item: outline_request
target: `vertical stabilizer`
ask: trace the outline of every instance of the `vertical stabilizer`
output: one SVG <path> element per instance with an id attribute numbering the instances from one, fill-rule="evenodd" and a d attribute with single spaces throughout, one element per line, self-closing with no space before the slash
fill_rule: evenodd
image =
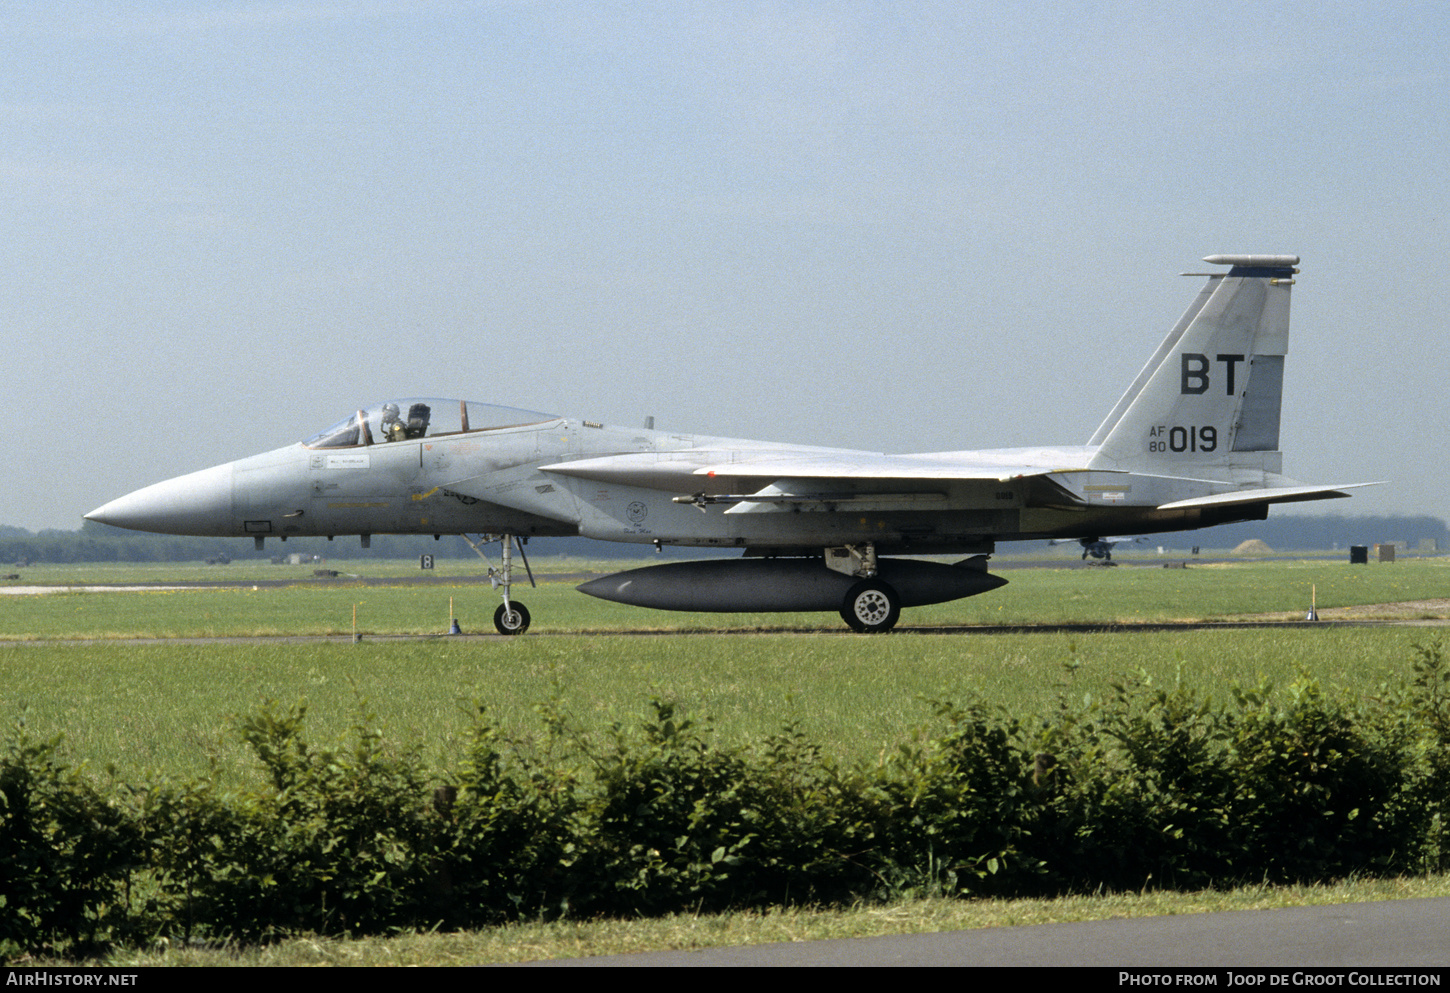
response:
<path id="1" fill-rule="evenodd" d="M 1204 261 L 1231 267 L 1227 274 L 1212 274 L 1193 304 L 1163 342 L 1089 443 L 1099 445 L 1090 467 L 1199 478 L 1238 478 L 1238 470 L 1279 473 L 1279 425 L 1284 361 L 1288 340 L 1290 289 L 1299 259 L 1289 255 L 1212 255 Z"/>

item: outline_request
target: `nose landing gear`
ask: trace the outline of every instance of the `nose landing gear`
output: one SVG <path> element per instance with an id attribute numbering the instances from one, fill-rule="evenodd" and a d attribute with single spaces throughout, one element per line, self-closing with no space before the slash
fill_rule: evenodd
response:
<path id="1" fill-rule="evenodd" d="M 523 549 L 524 540 L 509 534 L 483 534 L 478 541 L 465 534 L 464 538 L 487 563 L 488 557 L 480 545 L 497 540 L 501 543 L 502 568 L 496 571 L 490 562 L 489 569 L 489 578 L 493 587 L 502 591 L 502 602 L 496 610 L 494 616 L 494 626 L 500 635 L 518 635 L 527 632 L 531 620 L 529 612 L 522 602 L 512 599 L 510 593 L 512 582 L 512 552 L 516 542 L 531 586 L 537 587 Z"/>
<path id="2" fill-rule="evenodd" d="M 494 624 L 499 634 L 510 635 L 522 634 L 527 631 L 531 619 L 528 609 L 520 602 L 516 600 L 500 604 L 497 608 L 494 615 Z"/>

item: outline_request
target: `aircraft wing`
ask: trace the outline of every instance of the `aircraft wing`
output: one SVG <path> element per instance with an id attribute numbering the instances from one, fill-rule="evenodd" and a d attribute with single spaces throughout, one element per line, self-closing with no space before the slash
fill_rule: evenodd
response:
<path id="1" fill-rule="evenodd" d="M 836 455 L 758 458 L 745 463 L 721 463 L 696 469 L 696 475 L 711 475 L 763 478 L 818 479 L 911 479 L 945 481 L 1000 481 L 1084 470 L 1076 466 L 1057 466 L 1038 464 L 990 463 L 939 456 L 864 454 L 859 456 L 844 457 Z"/>
<path id="2" fill-rule="evenodd" d="M 620 485 L 642 486 L 696 496 L 695 502 L 736 504 L 727 513 L 779 512 L 804 504 L 848 505 L 858 509 L 907 509 L 946 498 L 945 491 L 928 491 L 930 484 L 1024 482 L 1026 506 L 1078 507 L 1088 502 L 1056 479 L 1057 474 L 1087 471 L 1063 458 L 1064 466 L 1009 459 L 995 460 L 939 454 L 895 455 L 847 451 L 741 451 L 695 450 L 675 453 L 630 453 L 540 466 L 542 471 Z M 746 493 L 703 495 L 711 479 L 741 481 Z M 681 495 L 676 502 L 691 502 Z"/>
<path id="3" fill-rule="evenodd" d="M 542 465 L 540 470 L 599 481 L 687 491 L 700 487 L 702 476 L 763 479 L 982 481 L 1002 481 L 1086 470 L 1067 461 L 1062 465 L 1008 461 L 996 462 L 939 455 L 890 455 L 867 452 L 793 453 L 764 453 L 696 450 L 670 453 L 633 453 Z"/>

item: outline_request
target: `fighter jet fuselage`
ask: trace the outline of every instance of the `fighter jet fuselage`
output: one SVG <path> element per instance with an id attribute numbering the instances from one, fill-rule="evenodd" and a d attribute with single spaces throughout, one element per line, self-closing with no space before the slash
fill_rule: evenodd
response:
<path id="1" fill-rule="evenodd" d="M 951 452 L 979 466 L 989 458 L 1002 460 L 1005 475 L 989 480 L 894 479 L 889 489 L 876 480 L 840 480 L 803 487 L 787 503 L 773 504 L 756 477 L 727 475 L 730 464 L 772 451 L 768 443 L 622 428 L 521 411 L 537 420 L 512 426 L 332 449 L 298 443 L 145 487 L 88 514 L 89 519 L 149 532 L 224 537 L 289 537 L 376 534 L 510 533 L 521 536 L 582 536 L 601 540 L 688 546 L 786 549 L 802 546 L 873 543 L 887 554 L 947 554 L 979 551 L 984 543 L 1058 537 L 1081 538 L 1117 530 L 1174 531 L 1263 515 L 1257 511 L 1197 507 L 1158 511 L 1158 505 L 1199 494 L 1194 480 L 1087 469 L 1090 448 Z M 643 453 L 669 466 L 642 485 L 608 481 L 609 474 L 570 462 Z M 1045 458 L 1061 477 L 1011 475 L 1012 467 Z M 816 449 L 830 459 L 882 459 L 880 453 Z M 472 402 L 429 398 L 429 406 L 503 410 Z M 765 512 L 741 513 L 710 509 L 720 505 L 766 504 Z M 945 456 L 896 456 L 932 464 Z M 781 449 L 799 457 L 806 448 Z"/>
<path id="2" fill-rule="evenodd" d="M 589 582 L 580 589 L 616 601 L 670 610 L 838 610 L 857 630 L 889 630 L 903 607 L 973 595 L 1003 584 L 985 568 L 996 542 L 1046 538 L 1085 539 L 1181 530 L 1266 516 L 1270 503 L 1343 497 L 1345 487 L 1304 486 L 1282 476 L 1278 437 L 1290 286 L 1298 259 L 1292 256 L 1210 256 L 1207 261 L 1232 267 L 1226 275 L 1215 273 L 1086 446 L 895 455 L 626 428 L 549 414 L 457 400 L 412 397 L 362 408 L 302 442 L 145 487 L 92 511 L 87 518 L 134 529 L 177 534 L 266 538 L 379 534 L 487 534 L 500 536 L 506 556 L 518 538 L 572 535 L 617 542 L 741 549 L 746 559 L 656 565 Z M 964 555 L 957 565 L 883 556 Z M 516 622 L 506 576 L 500 616 Z"/>

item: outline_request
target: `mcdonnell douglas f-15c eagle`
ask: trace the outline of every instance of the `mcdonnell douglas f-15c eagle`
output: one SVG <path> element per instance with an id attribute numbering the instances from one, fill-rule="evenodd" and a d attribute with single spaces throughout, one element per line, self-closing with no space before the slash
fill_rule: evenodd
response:
<path id="1" fill-rule="evenodd" d="M 510 593 L 513 548 L 526 537 L 578 535 L 612 541 L 742 549 L 743 557 L 654 565 L 592 580 L 578 589 L 604 599 L 659 609 L 732 612 L 836 610 L 858 632 L 885 632 L 896 624 L 901 609 L 973 596 L 1006 583 L 985 568 L 997 542 L 1060 538 L 1097 542 L 1103 536 L 1174 531 L 1266 517 L 1269 504 L 1346 497 L 1349 486 L 1305 485 L 1281 475 L 1280 413 L 1291 287 L 1299 258 L 1291 255 L 1213 255 L 1204 261 L 1231 268 L 1208 275 L 1204 287 L 1085 446 L 893 455 L 614 427 L 550 414 L 456 400 L 404 399 L 360 409 L 303 442 L 148 486 L 91 511 L 87 519 L 132 529 L 200 536 L 278 537 L 384 533 L 489 535 L 503 544 L 502 595 L 494 623 L 506 635 L 527 630 L 529 613 Z M 964 555 L 956 564 L 887 555 Z"/>

